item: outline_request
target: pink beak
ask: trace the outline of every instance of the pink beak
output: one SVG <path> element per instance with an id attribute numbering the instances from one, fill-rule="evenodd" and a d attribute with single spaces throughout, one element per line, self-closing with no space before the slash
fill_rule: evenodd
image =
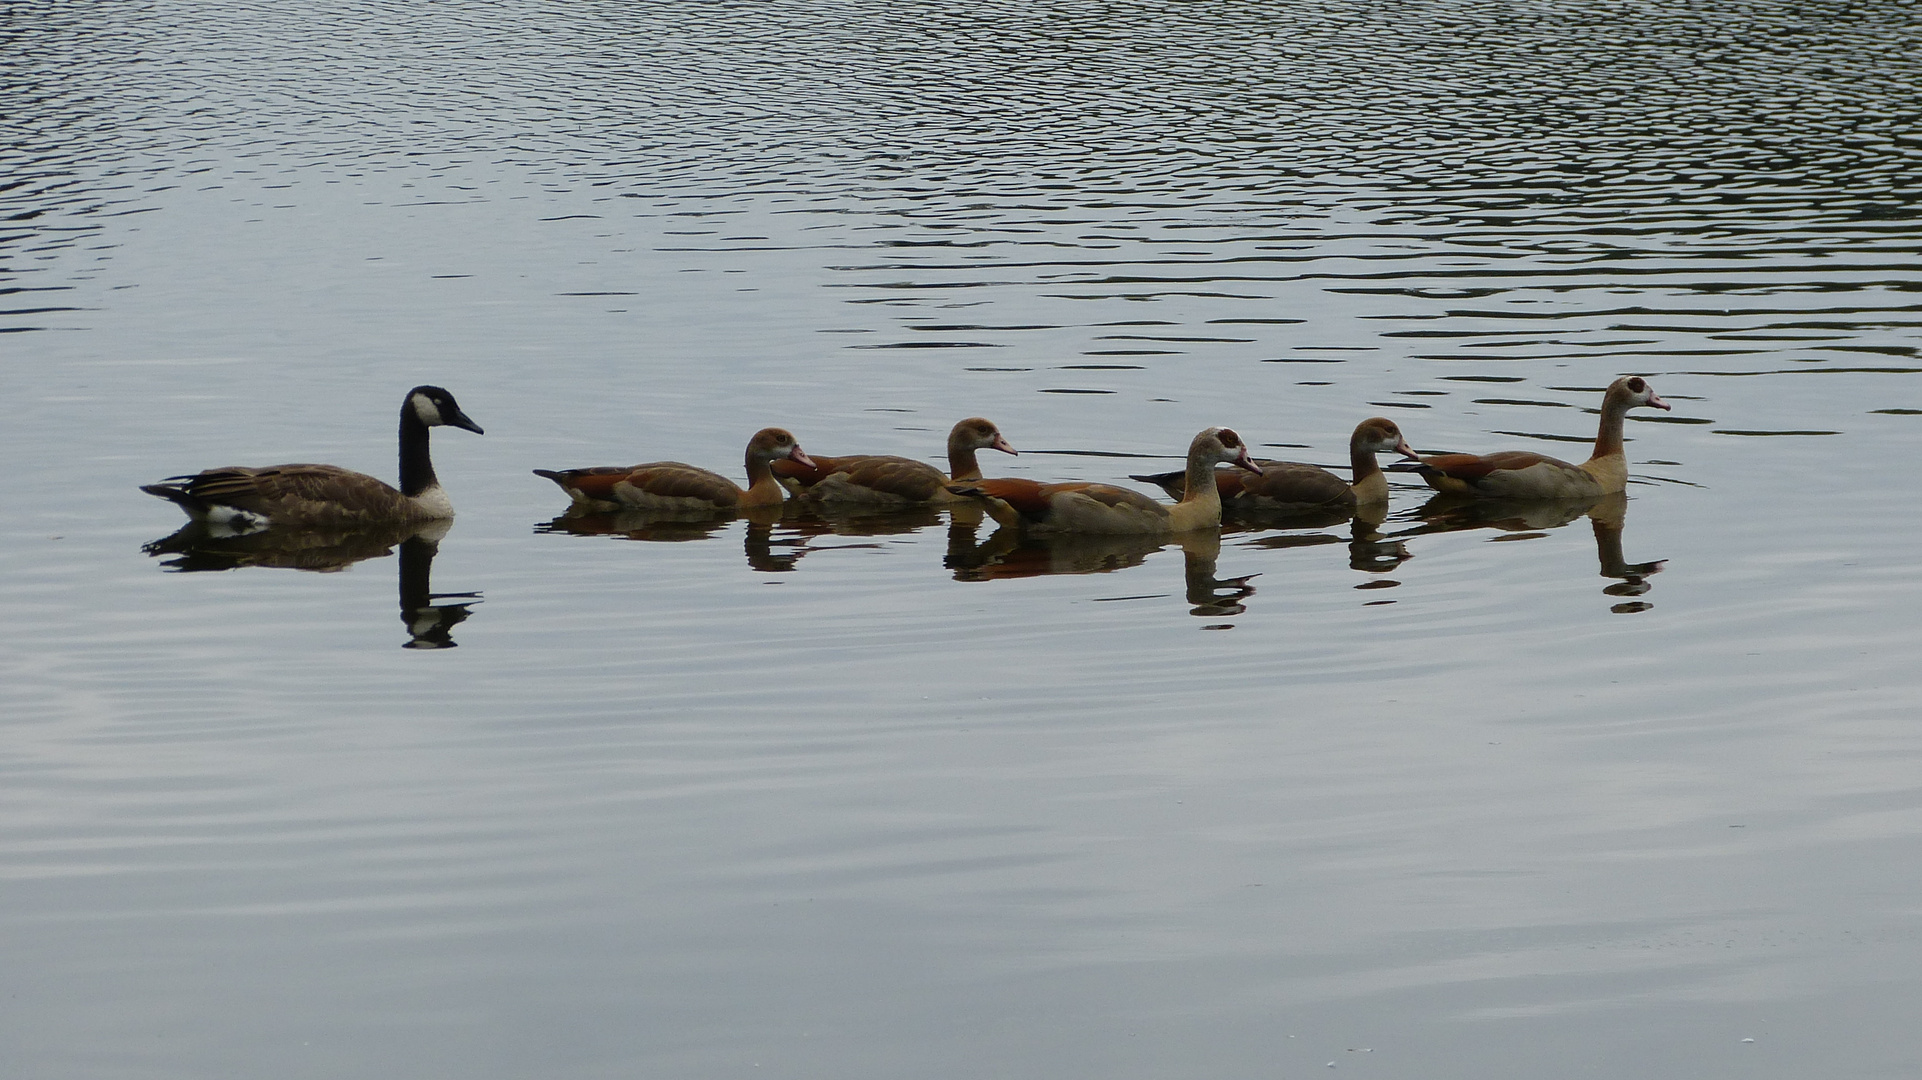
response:
<path id="1" fill-rule="evenodd" d="M 1231 464 L 1246 471 L 1260 475 L 1262 470 L 1254 464 L 1245 444 L 1239 448 L 1237 456 L 1232 460 Z"/>
<path id="2" fill-rule="evenodd" d="M 1018 452 L 1007 442 L 1003 436 L 997 434 L 993 442 L 989 444 L 989 448 L 1003 452 L 1012 455 L 1018 456 Z"/>
<path id="3" fill-rule="evenodd" d="M 1394 450 L 1408 459 L 1419 461 L 1421 457 L 1408 445 L 1404 438 Z"/>
<path id="4" fill-rule="evenodd" d="M 809 469 L 816 468 L 816 464 L 807 456 L 800 446 L 796 445 L 786 457 L 790 460 Z"/>
<path id="5" fill-rule="evenodd" d="M 1657 396 L 1651 393 L 1646 404 L 1652 407 L 1656 407 L 1666 411 L 1672 411 L 1669 403 Z"/>

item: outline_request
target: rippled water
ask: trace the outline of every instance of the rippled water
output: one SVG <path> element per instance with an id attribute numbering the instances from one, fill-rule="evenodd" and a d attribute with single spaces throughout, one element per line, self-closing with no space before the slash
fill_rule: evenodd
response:
<path id="1" fill-rule="evenodd" d="M 12 4 L 1 12 L 0 375 L 9 407 L 0 524 L 0 918 L 7 928 L 0 1061 L 17 1076 L 1291 1076 L 1326 1069 L 1394 1076 L 1914 1076 L 1922 935 L 1912 865 L 1922 829 L 1917 511 L 1904 468 L 1922 447 L 1921 60 L 1913 4 L 1411 4 L 1403 6 L 353 3 Z M 813 452 L 936 455 L 955 418 L 988 415 L 1021 451 L 990 474 L 1109 480 L 1167 468 L 1197 428 L 1232 423 L 1269 455 L 1336 465 L 1356 420 L 1389 414 L 1423 451 L 1523 448 L 1584 457 L 1602 386 L 1642 373 L 1676 409 L 1629 417 L 1629 497 L 1595 507 L 1444 508 L 1402 473 L 1384 522 L 1247 522 L 1184 544 L 1020 543 L 944 514 L 681 522 L 560 518 L 565 502 L 529 469 L 680 458 L 735 473 L 748 434 L 778 422 Z M 436 466 L 462 513 L 444 538 L 145 553 L 180 517 L 136 485 L 215 464 L 326 460 L 391 478 L 394 410 L 419 382 L 447 385 L 488 434 L 439 433 Z"/>

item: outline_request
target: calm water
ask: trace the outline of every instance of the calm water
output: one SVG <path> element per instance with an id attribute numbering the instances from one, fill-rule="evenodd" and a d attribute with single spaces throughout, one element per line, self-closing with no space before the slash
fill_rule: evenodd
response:
<path id="1" fill-rule="evenodd" d="M 235 3 L 0 6 L 0 383 L 7 405 L 0 515 L 0 1070 L 19 1077 L 1290 1077 L 1912 1077 L 1922 1070 L 1922 728 L 1922 518 L 1908 474 L 1922 449 L 1922 33 L 1913 4 L 996 4 Z M 955 418 L 989 415 L 1023 452 L 991 473 L 1104 480 L 1168 468 L 1198 427 L 1230 423 L 1273 455 L 1337 465 L 1356 420 L 1390 414 L 1424 451 L 1528 448 L 1582 458 L 1602 386 L 1646 374 L 1675 412 L 1631 417 L 1628 499 L 1596 508 L 1443 515 L 1402 475 L 1386 522 L 1232 526 L 1214 543 L 1021 546 L 940 514 L 875 520 L 556 521 L 563 499 L 528 469 L 680 458 L 735 473 L 749 433 L 778 422 L 812 451 L 934 457 Z M 446 537 L 325 573 L 142 552 L 180 519 L 136 485 L 214 464 L 331 461 L 391 478 L 399 397 L 416 382 L 446 384 L 488 434 L 439 433 L 436 466 L 462 513 Z M 358 552 L 226 556 L 334 569 Z"/>

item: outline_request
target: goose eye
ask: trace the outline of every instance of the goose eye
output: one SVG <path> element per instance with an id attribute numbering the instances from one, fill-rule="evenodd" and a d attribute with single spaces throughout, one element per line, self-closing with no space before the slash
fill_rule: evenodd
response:
<path id="1" fill-rule="evenodd" d="M 1232 429 L 1222 429 L 1219 434 L 1219 438 L 1225 447 L 1233 448 L 1239 446 L 1240 440 L 1237 434 Z"/>
<path id="2" fill-rule="evenodd" d="M 1627 386 L 1630 390 L 1637 393 L 1641 393 L 1645 390 L 1646 386 L 1645 382 L 1639 377 L 1629 379 Z"/>

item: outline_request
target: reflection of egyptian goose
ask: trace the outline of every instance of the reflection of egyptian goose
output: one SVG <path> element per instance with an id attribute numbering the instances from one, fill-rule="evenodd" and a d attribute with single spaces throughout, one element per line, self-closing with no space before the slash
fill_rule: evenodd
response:
<path id="1" fill-rule="evenodd" d="M 992 422 L 976 416 L 956 423 L 948 439 L 949 475 L 944 475 L 931 465 L 908 458 L 888 455 L 814 456 L 810 466 L 796 461 L 775 461 L 774 474 L 791 489 L 822 503 L 889 507 L 931 502 L 948 502 L 958 498 L 945 489 L 950 482 L 979 479 L 982 473 L 975 457 L 978 449 L 992 449 L 1011 454 L 1017 453 Z"/>
<path id="2" fill-rule="evenodd" d="M 535 469 L 534 473 L 554 481 L 583 509 L 609 511 L 620 509 L 679 510 L 726 510 L 780 504 L 787 495 L 771 472 L 770 461 L 786 458 L 807 466 L 813 464 L 790 433 L 778 428 L 766 428 L 756 433 L 746 448 L 745 461 L 749 486 L 744 489 L 715 472 L 677 462 L 656 462 L 627 467 L 597 467 L 557 471 Z"/>
<path id="3" fill-rule="evenodd" d="M 288 464 L 261 468 L 221 467 L 144 486 L 140 489 L 178 504 L 194 520 L 242 532 L 269 527 L 344 529 L 423 522 L 453 517 L 453 506 L 436 479 L 429 455 L 429 428 L 453 425 L 479 434 L 483 430 L 463 413 L 449 392 L 433 385 L 410 389 L 401 409 L 399 435 L 401 488 L 396 489 L 369 475 L 336 466 L 317 464 Z"/>
<path id="4" fill-rule="evenodd" d="M 1034 532 L 1125 534 L 1177 533 L 1220 525 L 1221 501 L 1216 486 L 1214 465 L 1226 462 L 1255 473 L 1245 442 L 1231 429 L 1209 427 L 1195 436 L 1188 454 L 1185 486 L 1181 501 L 1171 506 L 1132 490 L 1106 484 L 1079 482 L 1046 484 L 1024 479 L 991 479 L 950 485 L 953 493 L 983 499 L 991 516 L 1004 526 L 1018 526 Z"/>
<path id="5" fill-rule="evenodd" d="M 1379 452 L 1398 452 L 1412 459 L 1416 456 L 1393 421 L 1378 417 L 1362 421 L 1351 434 L 1350 449 L 1354 481 L 1351 485 L 1327 470 L 1311 464 L 1262 460 L 1256 462 L 1260 470 L 1257 476 L 1224 469 L 1215 474 L 1222 502 L 1227 508 L 1285 512 L 1310 512 L 1323 509 L 1352 511 L 1358 504 L 1386 503 L 1390 489 L 1375 457 Z M 1185 471 L 1130 477 L 1155 484 L 1179 498 L 1185 486 Z"/>
<path id="6" fill-rule="evenodd" d="M 1580 466 L 1528 451 L 1509 451 L 1486 455 L 1450 454 L 1421 457 L 1421 473 L 1429 485 L 1437 490 L 1489 498 L 1528 499 L 1590 498 L 1622 491 L 1626 486 L 1627 468 L 1622 435 L 1625 414 L 1629 409 L 1642 406 L 1671 409 L 1641 377 L 1626 377 L 1617 380 L 1606 390 L 1594 449 L 1591 458 Z"/>

